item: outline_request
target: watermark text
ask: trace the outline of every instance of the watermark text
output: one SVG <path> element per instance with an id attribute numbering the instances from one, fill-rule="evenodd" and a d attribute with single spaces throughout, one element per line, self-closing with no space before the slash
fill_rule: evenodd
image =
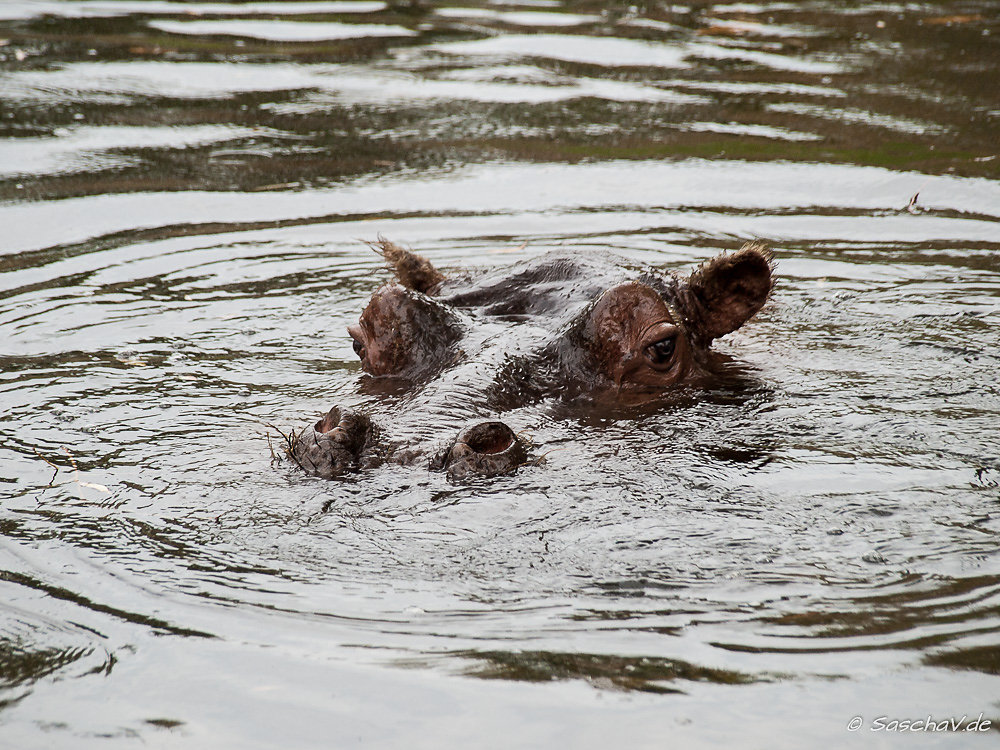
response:
<path id="1" fill-rule="evenodd" d="M 993 725 L 992 720 L 984 718 L 984 714 L 980 713 L 977 717 L 970 718 L 967 714 L 960 717 L 938 718 L 929 716 L 918 718 L 896 718 L 885 716 L 880 716 L 867 720 L 862 716 L 854 716 L 847 724 L 848 731 L 855 732 L 866 729 L 873 732 L 982 732 L 989 731 Z"/>

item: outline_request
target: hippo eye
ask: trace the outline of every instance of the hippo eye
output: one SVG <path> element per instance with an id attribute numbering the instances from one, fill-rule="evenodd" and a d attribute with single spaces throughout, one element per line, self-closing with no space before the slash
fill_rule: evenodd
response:
<path id="1" fill-rule="evenodd" d="M 654 343 L 646 347 L 645 352 L 646 356 L 655 364 L 664 364 L 670 361 L 674 354 L 676 347 L 676 336 L 670 336 Z"/>
<path id="2" fill-rule="evenodd" d="M 353 348 L 356 354 L 362 359 L 364 355 L 364 346 L 361 342 L 354 338 L 353 343 Z"/>

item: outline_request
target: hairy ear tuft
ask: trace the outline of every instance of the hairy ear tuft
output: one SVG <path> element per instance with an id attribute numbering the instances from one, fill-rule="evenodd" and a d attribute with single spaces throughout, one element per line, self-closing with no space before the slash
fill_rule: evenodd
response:
<path id="1" fill-rule="evenodd" d="M 773 286 L 773 256 L 767 245 L 761 241 L 748 242 L 738 251 L 717 256 L 703 263 L 682 285 L 681 305 L 700 344 L 707 346 L 715 339 L 737 330 L 760 310 L 768 299 Z"/>
<path id="2" fill-rule="evenodd" d="M 376 252 L 383 256 L 388 267 L 392 269 L 401 285 L 422 293 L 433 295 L 437 288 L 445 278 L 427 259 L 402 247 L 379 235 L 377 241 L 373 243 L 367 243 Z"/>

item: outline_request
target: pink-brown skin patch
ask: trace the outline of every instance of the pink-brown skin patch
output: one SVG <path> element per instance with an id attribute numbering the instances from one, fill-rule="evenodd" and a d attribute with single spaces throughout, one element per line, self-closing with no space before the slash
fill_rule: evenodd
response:
<path id="1" fill-rule="evenodd" d="M 375 376 L 389 375 L 403 371 L 410 366 L 412 358 L 405 336 L 406 324 L 409 318 L 409 302 L 402 288 L 394 285 L 378 289 L 363 312 L 357 324 L 348 326 L 347 331 L 353 341 L 353 346 L 360 359 L 364 371 Z"/>
<path id="2" fill-rule="evenodd" d="M 687 375 L 693 364 L 690 345 L 661 296 L 649 286 L 636 281 L 630 281 L 609 289 L 595 303 L 582 332 L 597 370 L 612 380 L 617 389 L 630 386 L 664 389 L 680 381 Z"/>
<path id="3" fill-rule="evenodd" d="M 364 371 L 373 376 L 402 376 L 417 378 L 442 365 L 447 359 L 448 350 L 460 335 L 457 317 L 450 310 L 424 295 L 399 284 L 388 284 L 379 288 L 373 295 L 357 323 L 346 328 Z"/>

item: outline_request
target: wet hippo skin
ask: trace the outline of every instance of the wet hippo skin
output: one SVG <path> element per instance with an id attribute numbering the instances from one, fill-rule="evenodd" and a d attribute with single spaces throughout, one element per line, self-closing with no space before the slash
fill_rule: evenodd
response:
<path id="1" fill-rule="evenodd" d="M 610 254 L 593 257 L 554 253 L 479 275 L 444 275 L 424 258 L 383 238 L 372 246 L 383 255 L 396 280 L 377 288 L 357 323 L 347 328 L 369 384 L 389 383 L 410 396 L 405 408 L 376 417 L 336 407 L 289 439 L 289 454 L 306 473 L 331 478 L 386 462 L 429 464 L 454 480 L 513 472 L 529 458 L 525 441 L 497 416 L 545 398 L 584 399 L 625 403 L 650 398 L 707 374 L 711 342 L 741 327 L 759 311 L 769 297 L 773 283 L 771 251 L 762 243 L 750 242 L 737 251 L 711 258 L 685 277 L 653 268 L 635 268 Z M 435 447 L 435 436 L 457 420 L 466 424 L 448 445 Z"/>

